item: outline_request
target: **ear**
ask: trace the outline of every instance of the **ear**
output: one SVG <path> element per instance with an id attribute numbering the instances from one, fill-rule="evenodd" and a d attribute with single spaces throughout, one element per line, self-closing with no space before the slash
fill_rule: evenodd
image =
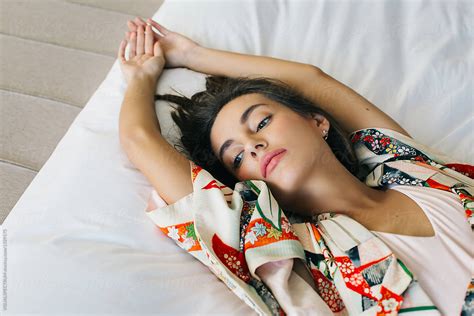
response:
<path id="1" fill-rule="evenodd" d="M 316 113 L 312 113 L 312 117 L 315 121 L 317 126 L 321 131 L 321 132 L 324 130 L 329 131 L 330 127 L 330 123 L 323 115 Z"/>

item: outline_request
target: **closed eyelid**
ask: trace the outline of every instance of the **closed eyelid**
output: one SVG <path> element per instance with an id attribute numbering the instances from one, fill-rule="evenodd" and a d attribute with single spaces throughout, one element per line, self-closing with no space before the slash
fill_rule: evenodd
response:
<path id="1" fill-rule="evenodd" d="M 257 103 L 247 108 L 241 116 L 240 121 L 241 125 L 245 125 L 244 124 L 249 122 L 248 118 L 253 117 L 252 113 L 257 113 L 258 110 L 262 108 L 269 108 L 268 104 L 262 103 Z M 220 161 L 224 161 L 224 157 L 231 145 L 233 145 L 234 141 L 233 139 L 227 139 L 220 148 L 218 156 Z"/>
<path id="2" fill-rule="evenodd" d="M 251 130 L 255 133 L 259 132 L 262 129 L 266 127 L 273 116 L 273 114 L 268 114 L 267 112 L 263 118 L 258 120 L 257 127 Z M 230 156 L 232 157 L 231 165 L 233 169 L 237 170 L 239 168 L 234 166 L 235 159 L 244 151 L 240 151 L 235 155 Z M 262 126 L 259 130 L 258 127 L 258 126 L 264 122 L 266 122 L 263 127 Z M 241 158 L 241 161 L 242 161 L 243 158 Z M 240 165 L 241 162 L 238 164 Z M 258 131 L 256 130 L 258 129 Z"/>
<path id="3" fill-rule="evenodd" d="M 271 116 L 271 114 L 266 114 L 262 117 L 264 118 L 260 118 L 260 115 L 255 114 L 254 117 L 258 117 L 258 119 L 250 120 L 249 121 L 249 125 L 247 125 L 248 131 L 249 129 L 252 133 L 256 133 L 258 128 L 261 123 Z M 229 148 L 230 149 L 235 146 L 239 144 L 235 142 L 233 142 Z M 254 125 L 254 127 L 251 121 L 256 121 Z"/>

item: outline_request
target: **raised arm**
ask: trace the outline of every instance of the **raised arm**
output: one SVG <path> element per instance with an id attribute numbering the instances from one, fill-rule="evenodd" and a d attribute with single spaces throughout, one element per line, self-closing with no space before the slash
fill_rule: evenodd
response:
<path id="1" fill-rule="evenodd" d="M 192 51 L 188 59 L 187 67 L 196 71 L 214 75 L 221 75 L 230 77 L 245 76 L 261 76 L 279 79 L 298 91 L 333 116 L 341 126 L 348 134 L 357 130 L 371 127 L 388 128 L 394 130 L 411 137 L 397 122 L 355 91 L 330 76 L 317 66 L 269 57 L 244 54 L 197 46 Z"/>
<path id="2" fill-rule="evenodd" d="M 397 122 L 365 98 L 347 86 L 328 75 L 321 69 L 314 65 L 279 59 L 277 58 L 244 54 L 204 47 L 181 34 L 168 29 L 154 20 L 148 19 L 147 21 L 164 35 L 153 34 L 163 45 L 168 67 L 186 67 L 195 71 L 208 74 L 235 77 L 243 76 L 252 77 L 268 77 L 281 80 L 305 96 L 333 116 L 347 134 L 357 130 L 371 127 L 392 129 L 407 136 L 411 137 Z M 129 21 L 128 25 L 130 30 L 135 30 L 138 25 L 146 25 L 138 16 L 133 22 Z"/>
<path id="3" fill-rule="evenodd" d="M 157 82 L 165 63 L 159 43 L 155 42 L 151 34 L 151 29 L 147 28 L 148 33 L 145 37 L 143 28 L 139 28 L 138 33 L 133 33 L 128 41 L 130 45 L 130 55 L 127 61 L 125 57 L 125 49 L 126 41 L 121 42 L 118 55 L 122 71 L 128 84 L 120 112 L 119 123 L 119 133 L 120 143 L 133 165 L 142 172 L 166 203 L 171 204 L 193 192 L 189 160 L 166 141 L 162 136 L 154 105 L 154 96 Z"/>

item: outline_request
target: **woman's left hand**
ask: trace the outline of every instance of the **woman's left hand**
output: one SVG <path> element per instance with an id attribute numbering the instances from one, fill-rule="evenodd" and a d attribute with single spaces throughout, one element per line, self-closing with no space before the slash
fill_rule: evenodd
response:
<path id="1" fill-rule="evenodd" d="M 157 81 L 162 72 L 166 62 L 164 55 L 159 42 L 154 37 L 151 27 L 147 25 L 144 31 L 143 25 L 138 27 L 136 32 L 127 33 L 126 39 L 121 41 L 118 53 L 118 58 L 120 62 L 120 67 L 128 84 L 132 78 L 136 76 L 145 76 L 152 80 Z M 125 54 L 125 50 L 127 43 L 130 44 L 129 59 L 126 61 Z"/>

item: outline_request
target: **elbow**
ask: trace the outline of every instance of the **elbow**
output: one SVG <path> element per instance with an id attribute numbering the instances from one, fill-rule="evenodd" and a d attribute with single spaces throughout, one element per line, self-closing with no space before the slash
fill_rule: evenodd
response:
<path id="1" fill-rule="evenodd" d="M 138 143 L 143 140 L 146 136 L 144 131 L 138 129 L 130 130 L 125 130 L 121 129 L 120 131 L 119 129 L 119 138 L 121 146 L 126 150 L 128 148 L 133 145 Z"/>
<path id="2" fill-rule="evenodd" d="M 320 75 L 324 74 L 324 71 L 320 68 L 317 66 L 310 64 L 309 65 L 311 69 L 316 75 Z"/>
<path id="3" fill-rule="evenodd" d="M 149 143 L 151 139 L 152 140 L 160 139 L 162 136 L 160 132 L 158 131 L 146 129 L 147 128 L 137 127 L 139 128 L 127 129 L 119 130 L 119 138 L 121 146 L 127 151 L 129 149 L 137 148 L 137 144 L 141 148 L 145 143 Z"/>
<path id="4" fill-rule="evenodd" d="M 130 145 L 134 143 L 134 139 L 135 137 L 129 131 L 125 132 L 121 130 L 119 132 L 119 140 L 121 147 L 126 151 L 129 147 L 130 149 Z"/>

